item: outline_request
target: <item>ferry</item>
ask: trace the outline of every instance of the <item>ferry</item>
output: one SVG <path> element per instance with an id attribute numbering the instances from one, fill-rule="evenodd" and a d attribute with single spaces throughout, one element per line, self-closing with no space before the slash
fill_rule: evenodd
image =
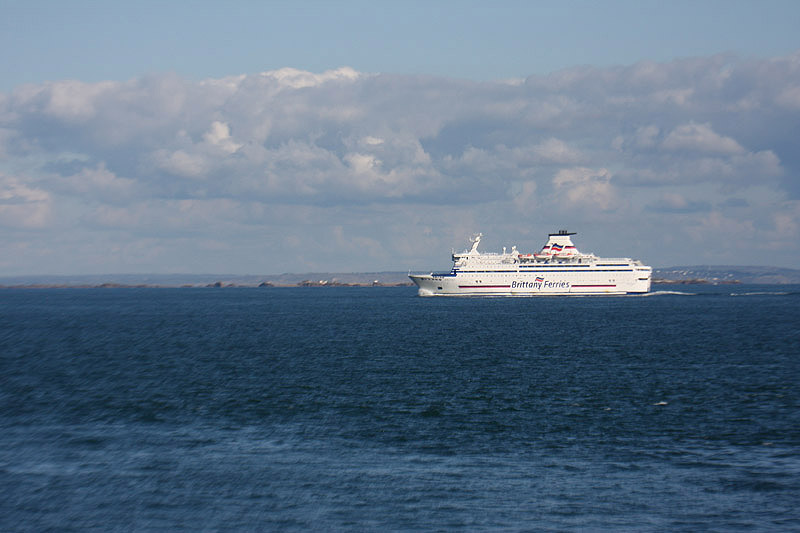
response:
<path id="1" fill-rule="evenodd" d="M 419 296 L 560 296 L 621 295 L 649 292 L 651 284 L 652 268 L 639 261 L 628 258 L 602 258 L 590 253 L 580 253 L 570 238 L 577 234 L 561 230 L 550 234 L 547 242 L 538 253 L 521 254 L 514 245 L 510 252 L 504 247 L 502 253 L 482 253 L 477 250 L 483 234 L 477 234 L 471 240 L 471 248 L 461 253 L 452 253 L 453 266 L 449 273 L 409 274 L 410 279 L 417 285 Z"/>

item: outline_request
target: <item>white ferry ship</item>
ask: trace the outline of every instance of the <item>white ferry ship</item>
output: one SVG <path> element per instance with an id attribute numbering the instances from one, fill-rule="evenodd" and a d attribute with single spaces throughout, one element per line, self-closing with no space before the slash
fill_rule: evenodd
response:
<path id="1" fill-rule="evenodd" d="M 483 234 L 478 234 L 471 239 L 472 246 L 468 251 L 452 254 L 453 266 L 449 273 L 433 273 L 425 275 L 408 275 L 418 287 L 419 296 L 473 296 L 478 295 L 497 296 L 580 295 L 621 295 L 631 293 L 645 293 L 650 290 L 652 269 L 640 261 L 627 258 L 601 258 L 589 253 L 580 253 L 571 240 L 572 233 L 562 230 L 549 234 L 549 239 L 539 253 L 521 254 L 514 245 L 509 253 L 504 248 L 502 253 L 481 253 L 477 249 Z"/>

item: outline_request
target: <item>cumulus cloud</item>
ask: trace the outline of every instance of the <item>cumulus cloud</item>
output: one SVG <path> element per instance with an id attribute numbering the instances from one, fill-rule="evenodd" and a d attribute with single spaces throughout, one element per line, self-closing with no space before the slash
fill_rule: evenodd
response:
<path id="1" fill-rule="evenodd" d="M 268 71 L 261 74 L 261 77 L 271 79 L 277 81 L 279 85 L 295 89 L 299 89 L 318 86 L 325 83 L 331 82 L 342 81 L 347 82 L 356 80 L 362 75 L 353 69 L 348 67 L 344 67 L 335 70 L 327 71 L 321 74 L 317 74 L 292 68 L 285 68 L 274 71 Z"/>
<path id="2" fill-rule="evenodd" d="M 537 207 L 536 198 L 537 183 L 534 181 L 521 182 L 519 190 L 513 196 L 513 201 L 518 210 L 525 212 Z"/>
<path id="3" fill-rule="evenodd" d="M 66 80 L 23 86 L 0 96 L 0 152 L 4 160 L 0 184 L 0 225 L 46 233 L 51 245 L 60 233 L 101 232 L 134 240 L 145 234 L 161 243 L 152 257 L 170 253 L 166 242 L 201 226 L 215 239 L 249 249 L 269 236 L 281 250 L 255 262 L 260 269 L 294 269 L 303 241 L 325 248 L 334 241 L 356 243 L 372 249 L 367 260 L 377 269 L 393 268 L 396 261 L 434 260 L 465 234 L 477 231 L 517 239 L 552 229 L 551 225 L 607 229 L 608 233 L 661 230 L 668 220 L 676 234 L 703 226 L 721 236 L 729 219 L 742 231 L 727 239 L 727 261 L 747 258 L 747 239 L 762 239 L 768 231 L 797 231 L 800 165 L 792 135 L 800 129 L 800 53 L 764 60 L 745 60 L 726 55 L 608 68 L 581 67 L 509 82 L 483 83 L 434 77 L 362 73 L 346 67 L 317 74 L 289 68 L 194 82 L 171 74 L 96 83 Z M 683 262 L 684 249 L 645 244 L 639 255 L 653 254 L 652 262 Z M 797 260 L 797 243 L 782 247 L 782 262 Z M 357 258 L 340 255 L 341 268 L 364 270 Z M 13 235 L 0 244 L 19 246 Z M 509 212 L 525 218 L 508 222 Z M 252 270 L 240 263 L 230 269 Z M 424 249 L 415 255 L 415 241 Z"/>
<path id="4" fill-rule="evenodd" d="M 782 244 L 791 246 L 800 236 L 800 201 L 790 201 L 782 204 L 772 216 L 778 242 L 782 242 Z"/>
<path id="5" fill-rule="evenodd" d="M 208 163 L 203 155 L 190 153 L 182 149 L 179 149 L 172 152 L 165 150 L 159 150 L 155 151 L 152 158 L 156 167 L 172 175 L 189 178 L 201 178 L 206 174 Z"/>
<path id="6" fill-rule="evenodd" d="M 549 138 L 534 146 L 530 150 L 535 157 L 534 162 L 539 163 L 568 164 L 573 164 L 581 160 L 581 156 L 580 151 L 559 139 L 553 138 Z"/>
<path id="7" fill-rule="evenodd" d="M 708 203 L 691 200 L 680 194 L 668 192 L 663 192 L 653 203 L 648 204 L 647 208 L 653 211 L 671 213 L 692 213 L 702 211 L 707 211 L 711 208 Z"/>
<path id="8" fill-rule="evenodd" d="M 778 94 L 775 102 L 784 107 L 794 111 L 800 110 L 800 86 L 794 86 L 792 87 L 787 87 Z"/>
<path id="9" fill-rule="evenodd" d="M 115 204 L 129 202 L 136 193 L 136 180 L 118 176 L 106 168 L 104 163 L 100 163 L 93 167 L 83 167 L 79 172 L 49 181 L 49 185 L 53 190 L 66 195 L 78 196 L 85 201 L 91 200 Z"/>
<path id="10" fill-rule="evenodd" d="M 675 151 L 694 151 L 706 153 L 728 155 L 744 153 L 742 146 L 732 138 L 719 135 L 712 130 L 710 124 L 697 124 L 691 123 L 676 127 L 666 138 L 661 145 L 663 149 Z"/>
<path id="11" fill-rule="evenodd" d="M 229 126 L 223 122 L 215 121 L 211 124 L 209 131 L 204 134 L 203 139 L 206 144 L 216 147 L 224 153 L 229 154 L 236 152 L 243 145 L 233 141 L 231 137 Z"/>
<path id="12" fill-rule="evenodd" d="M 29 186 L 24 183 L 18 178 L 0 173 L 0 226 L 35 229 L 46 227 L 50 220 L 51 208 L 51 196 L 47 191 Z"/>
<path id="13" fill-rule="evenodd" d="M 582 167 L 561 169 L 554 178 L 553 183 L 562 201 L 569 207 L 579 207 L 592 209 L 609 210 L 618 206 L 620 202 L 616 192 L 610 182 L 611 176 L 607 169 L 594 169 Z"/>

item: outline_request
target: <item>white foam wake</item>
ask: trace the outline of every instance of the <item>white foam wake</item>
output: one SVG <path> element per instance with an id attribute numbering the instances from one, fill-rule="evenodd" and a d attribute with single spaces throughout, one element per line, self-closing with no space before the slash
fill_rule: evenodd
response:
<path id="1" fill-rule="evenodd" d="M 641 296 L 656 296 L 671 295 L 675 295 L 690 296 L 695 295 L 698 293 L 693 293 L 677 291 L 656 291 L 652 292 L 641 294 Z"/>

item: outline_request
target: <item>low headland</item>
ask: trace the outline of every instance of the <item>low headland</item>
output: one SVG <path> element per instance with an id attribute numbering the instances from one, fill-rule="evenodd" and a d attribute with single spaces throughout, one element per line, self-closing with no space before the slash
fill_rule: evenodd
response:
<path id="1" fill-rule="evenodd" d="M 97 275 L 41 275 L 0 277 L 0 288 L 219 288 L 256 287 L 264 288 L 285 287 L 413 287 L 407 272 L 363 272 L 359 273 L 315 273 L 263 275 L 183 274 L 119 274 Z M 696 284 L 800 284 L 800 269 L 754 266 L 682 266 L 653 269 L 653 285 Z"/>
<path id="2" fill-rule="evenodd" d="M 308 273 L 296 274 L 286 273 L 274 275 L 190 274 L 118 274 L 96 275 L 49 275 L 0 277 L 0 288 L 182 288 L 293 287 L 382 287 L 413 286 L 406 272 L 368 272 L 364 273 Z"/>
<path id="3" fill-rule="evenodd" d="M 790 284 L 800 284 L 800 269 L 763 266 L 717 266 L 701 265 L 699 266 L 682 266 L 663 268 L 655 268 L 653 272 L 652 284 Z"/>

